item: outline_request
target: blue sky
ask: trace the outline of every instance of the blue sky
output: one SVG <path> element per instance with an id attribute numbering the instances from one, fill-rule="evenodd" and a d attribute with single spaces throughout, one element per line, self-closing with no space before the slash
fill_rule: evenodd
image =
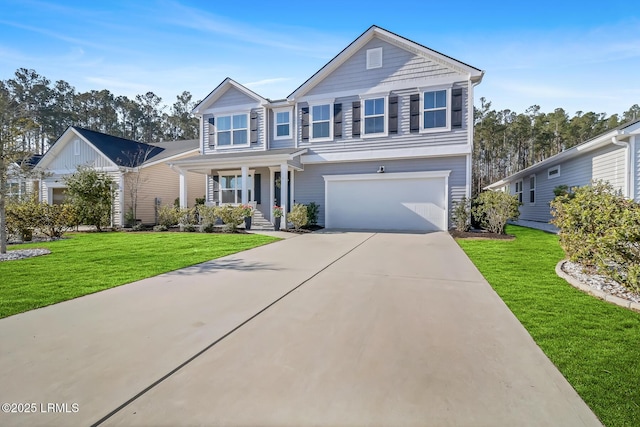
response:
<path id="1" fill-rule="evenodd" d="M 272 99 L 284 98 L 369 27 L 374 24 L 486 71 L 484 81 L 476 90 L 476 106 L 481 96 L 492 102 L 492 107 L 520 112 L 537 103 L 545 113 L 562 106 L 571 116 L 577 111 L 621 113 L 640 101 L 640 8 L 631 0 L 587 1 L 485 2 L 460 0 L 456 2 L 421 0 L 290 2 L 230 2 L 171 0 L 147 1 L 120 0 L 96 1 L 0 0 L 0 80 L 10 79 L 17 68 L 31 68 L 53 81 L 65 80 L 78 90 L 108 89 L 116 95 L 134 96 L 152 90 L 169 106 L 184 89 L 190 91 L 196 99 L 202 99 L 227 76 Z"/>

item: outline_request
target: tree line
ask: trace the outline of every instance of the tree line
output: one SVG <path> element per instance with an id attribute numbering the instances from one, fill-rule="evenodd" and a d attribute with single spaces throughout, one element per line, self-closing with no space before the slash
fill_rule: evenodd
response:
<path id="1" fill-rule="evenodd" d="M 52 82 L 32 69 L 19 68 L 12 79 L 0 80 L 0 96 L 6 99 L 5 107 L 10 106 L 10 111 L 4 111 L 5 125 L 10 124 L 13 136 L 23 150 L 37 154 L 43 154 L 70 125 L 77 126 L 129 139 L 148 143 L 166 140 L 194 139 L 198 138 L 198 120 L 190 114 L 197 103 L 189 92 L 185 91 L 178 95 L 175 102 L 169 107 L 162 103 L 162 98 L 151 92 L 137 95 L 133 98 L 114 94 L 105 89 L 79 92 L 71 85 L 63 80 Z"/>
<path id="2" fill-rule="evenodd" d="M 590 139 L 620 125 L 640 118 L 640 106 L 636 103 L 621 115 L 615 114 L 609 116 L 605 113 L 584 112 L 579 111 L 571 118 L 563 108 L 557 108 L 551 113 L 541 112 L 538 105 L 530 106 L 523 114 L 508 110 L 493 110 L 490 102 L 481 97 L 480 107 L 474 109 L 473 187 L 472 192 L 474 197 L 481 192 L 484 187 L 492 183 L 526 168 L 536 163 Z"/>

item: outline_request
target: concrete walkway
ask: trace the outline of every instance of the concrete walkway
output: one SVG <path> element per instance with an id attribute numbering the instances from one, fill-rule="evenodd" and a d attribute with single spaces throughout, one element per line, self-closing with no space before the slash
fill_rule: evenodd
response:
<path id="1" fill-rule="evenodd" d="M 0 320 L 1 402 L 33 402 L 39 405 L 35 414 L 0 414 L 0 425 L 257 425 L 381 425 L 481 426 L 600 425 L 597 419 L 541 351 L 448 234 L 326 233 L 303 235 L 249 251 L 46 308 Z M 68 414 L 45 410 L 48 403 L 68 404 Z"/>

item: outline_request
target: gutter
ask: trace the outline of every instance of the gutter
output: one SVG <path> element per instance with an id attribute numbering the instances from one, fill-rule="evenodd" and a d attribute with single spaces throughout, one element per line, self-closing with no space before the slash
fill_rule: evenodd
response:
<path id="1" fill-rule="evenodd" d="M 615 145 L 625 148 L 625 184 L 624 195 L 625 197 L 633 199 L 631 192 L 631 185 L 632 181 L 631 172 L 631 166 L 630 159 L 631 161 L 630 150 L 630 143 L 627 141 L 622 141 L 618 140 L 618 136 L 616 135 L 611 138 L 611 142 Z"/>

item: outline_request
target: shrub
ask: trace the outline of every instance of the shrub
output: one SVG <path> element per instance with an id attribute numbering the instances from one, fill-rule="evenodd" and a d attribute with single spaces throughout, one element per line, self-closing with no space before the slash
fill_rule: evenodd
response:
<path id="1" fill-rule="evenodd" d="M 41 205 L 34 196 L 21 200 L 16 199 L 10 202 L 6 205 L 6 220 L 7 228 L 10 234 L 17 234 L 24 240 L 30 240 L 34 229 L 38 228 L 41 223 L 41 214 L 42 210 Z"/>
<path id="2" fill-rule="evenodd" d="M 235 231 L 238 226 L 244 222 L 244 209 L 240 206 L 236 206 L 227 205 L 223 206 L 215 207 L 215 216 L 219 218 L 224 222 L 226 230 L 231 232 Z"/>
<path id="3" fill-rule="evenodd" d="M 183 226 L 194 225 L 197 223 L 197 210 L 194 208 L 180 208 L 177 212 L 178 223 Z"/>
<path id="4" fill-rule="evenodd" d="M 173 206 L 167 205 L 163 205 L 158 210 L 158 224 L 164 226 L 168 228 L 175 225 L 179 222 L 178 214 L 178 210 Z"/>
<path id="5" fill-rule="evenodd" d="M 214 226 L 218 218 L 215 211 L 215 207 L 211 206 L 200 205 L 198 208 L 198 212 L 201 224 L 205 227 L 209 225 Z"/>
<path id="6" fill-rule="evenodd" d="M 168 231 L 168 228 L 164 225 L 157 225 L 153 227 L 153 231 L 156 232 L 164 232 Z"/>
<path id="7" fill-rule="evenodd" d="M 470 227 L 471 207 L 469 199 L 468 199 L 464 195 L 460 200 L 453 203 L 454 208 L 452 214 L 457 230 L 462 231 L 468 231 Z"/>
<path id="8" fill-rule="evenodd" d="M 596 269 L 633 290 L 640 291 L 640 205 L 625 198 L 608 183 L 596 182 L 592 185 L 578 188 L 571 194 L 567 193 L 557 197 L 551 202 L 553 222 L 559 229 L 560 243 L 567 256 L 572 260 L 588 267 Z"/>
<path id="9" fill-rule="evenodd" d="M 109 175 L 86 166 L 80 166 L 77 171 L 70 176 L 65 178 L 65 182 L 67 186 L 67 193 L 72 203 L 76 208 L 81 222 L 88 225 L 93 225 L 99 231 L 110 223 L 112 206 L 114 181 Z"/>
<path id="10" fill-rule="evenodd" d="M 282 207 L 275 205 L 272 212 L 274 218 L 280 218 L 283 216 L 283 212 Z"/>
<path id="11" fill-rule="evenodd" d="M 290 212 L 287 217 L 287 220 L 292 223 L 295 229 L 297 230 L 306 225 L 308 221 L 307 212 L 307 206 L 300 204 L 295 204 Z"/>
<path id="12" fill-rule="evenodd" d="M 508 220 L 519 218 L 519 203 L 517 197 L 501 191 L 485 191 L 476 197 L 476 205 L 473 210 L 473 214 L 479 220 L 482 227 L 493 233 L 501 234 L 505 234 L 504 230 Z"/>
<path id="13" fill-rule="evenodd" d="M 318 221 L 319 210 L 319 206 L 314 202 L 311 202 L 306 206 L 307 210 L 307 225 L 312 226 L 316 226 Z"/>
<path id="14" fill-rule="evenodd" d="M 213 233 L 215 230 L 215 224 L 213 223 L 209 223 L 202 225 L 202 229 L 201 227 L 202 232 L 207 233 Z"/>
<path id="15" fill-rule="evenodd" d="M 76 207 L 71 204 L 50 205 L 42 202 L 40 210 L 40 221 L 39 228 L 41 229 L 42 233 L 51 238 L 58 238 L 62 236 L 64 232 L 72 228 L 79 223 L 78 213 Z"/>

